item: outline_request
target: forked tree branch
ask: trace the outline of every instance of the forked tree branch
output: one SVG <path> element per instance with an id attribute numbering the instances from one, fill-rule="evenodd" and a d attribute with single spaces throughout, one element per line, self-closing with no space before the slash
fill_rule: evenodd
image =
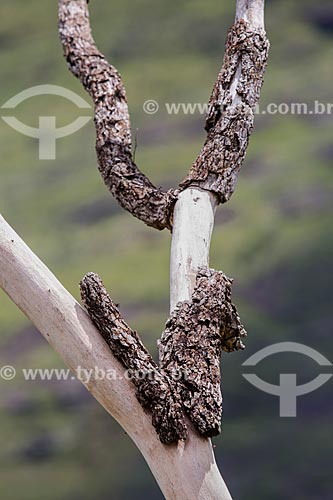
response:
<path id="1" fill-rule="evenodd" d="M 242 340 L 246 333 L 238 315 L 236 308 L 231 301 L 231 287 L 232 281 L 221 272 L 203 267 L 198 270 L 195 287 L 190 301 L 179 302 L 167 322 L 159 344 L 160 361 L 161 369 L 171 377 L 173 373 L 182 374 L 178 384 L 180 388 L 180 399 L 187 414 L 197 430 L 203 435 L 209 437 L 218 435 L 221 431 L 222 402 L 220 368 L 220 362 L 222 350 L 229 353 L 244 348 Z"/>
<path id="2" fill-rule="evenodd" d="M 153 362 L 136 333 L 132 331 L 120 316 L 98 277 L 91 274 L 86 276 L 81 284 L 82 299 L 88 311 L 112 351 L 127 368 L 138 367 L 156 373 L 154 380 L 133 380 L 138 399 L 152 413 L 153 423 L 163 443 L 187 438 L 186 425 L 181 413 L 185 411 L 201 434 L 211 436 L 219 432 L 222 407 L 219 366 L 222 347 L 229 351 L 242 347 L 241 338 L 245 333 L 234 305 L 230 302 L 230 282 L 223 274 L 208 270 L 209 246 L 216 205 L 229 200 L 235 188 L 238 173 L 244 159 L 253 125 L 255 108 L 259 98 L 267 61 L 269 45 L 263 26 L 264 0 L 238 0 L 236 8 L 236 20 L 227 37 L 224 61 L 211 97 L 206 121 L 207 139 L 204 146 L 179 190 L 163 194 L 163 208 L 156 223 L 154 210 L 148 204 L 151 195 L 140 197 L 140 215 L 136 209 L 137 191 L 130 189 L 124 202 L 112 177 L 112 172 L 124 158 L 119 153 L 119 143 L 127 156 L 121 165 L 134 165 L 135 176 L 142 175 L 133 163 L 130 149 L 131 135 L 124 87 L 116 70 L 106 62 L 95 46 L 90 31 L 87 4 L 82 0 L 59 0 L 59 25 L 61 38 L 70 69 L 79 78 L 94 100 L 99 168 L 106 183 L 123 206 L 150 225 L 160 229 L 173 226 L 173 239 L 171 257 L 171 315 L 160 343 L 160 359 L 162 372 Z M 172 380 L 171 373 L 174 369 L 186 374 L 177 384 Z M 99 140 L 102 133 L 116 137 L 117 141 Z M 198 205 L 208 207 L 208 213 L 198 211 Z M 144 176 L 145 185 L 153 186 Z M 205 271 L 198 270 L 203 262 Z M 222 287 L 217 294 L 217 282 Z"/>
<path id="3" fill-rule="evenodd" d="M 170 190 L 166 193 L 155 187 L 146 176 L 142 174 L 133 161 L 131 150 L 131 129 L 125 90 L 121 77 L 115 68 L 108 63 L 96 46 L 91 33 L 87 0 L 59 0 L 59 34 L 70 70 L 77 76 L 91 96 L 95 107 L 96 147 L 99 169 L 106 185 L 119 202 L 121 206 L 149 225 L 158 229 L 172 228 L 172 217 L 174 206 L 180 191 L 190 186 L 196 186 L 216 194 L 218 202 L 224 203 L 229 200 L 235 188 L 238 173 L 244 160 L 249 139 L 253 126 L 255 108 L 259 98 L 268 56 L 269 43 L 264 30 L 264 0 L 238 0 L 236 8 L 236 20 L 229 32 L 226 42 L 226 52 L 222 67 L 212 93 L 205 127 L 208 133 L 205 144 L 187 176 L 180 185 L 180 189 Z"/>
<path id="4" fill-rule="evenodd" d="M 180 499 L 189 500 L 232 500 L 228 490 L 218 470 L 210 441 L 200 436 L 189 427 L 188 439 L 172 446 L 166 446 L 161 443 L 156 433 L 151 431 L 151 415 L 143 409 L 136 397 L 132 383 L 125 376 L 124 368 L 114 357 L 100 333 L 92 323 L 88 315 L 50 271 L 28 247 L 0 215 L 0 286 L 28 318 L 32 321 L 43 336 L 59 354 L 70 369 L 78 376 L 78 368 L 83 368 L 93 375 L 90 381 L 81 380 L 89 391 L 111 415 L 115 418 L 141 451 L 166 498 L 172 500 Z M 96 367 L 104 374 L 112 373 L 112 377 L 106 376 L 95 379 Z"/>
<path id="5" fill-rule="evenodd" d="M 234 306 L 230 300 L 230 283 L 224 278 L 224 290 L 217 293 L 216 286 L 208 286 L 209 291 L 201 289 L 198 284 L 198 262 L 193 261 L 194 256 L 199 256 L 195 247 L 204 248 L 204 259 L 208 264 L 209 246 L 203 245 L 196 228 L 183 228 L 182 234 L 191 235 L 193 248 L 186 244 L 185 250 L 189 251 L 185 260 L 172 251 L 171 283 L 173 279 L 175 262 L 183 281 L 183 292 L 189 292 L 191 302 L 172 302 L 176 309 L 169 321 L 170 326 L 162 336 L 160 347 L 162 368 L 187 369 L 186 380 L 182 379 L 182 385 L 173 383 L 159 373 L 153 385 L 134 380 L 140 401 L 151 410 L 155 427 L 164 443 L 186 438 L 186 426 L 182 422 L 181 405 L 201 433 L 209 437 L 219 433 L 222 408 L 219 365 L 223 343 L 222 331 L 235 332 L 238 339 L 245 333 Z M 254 118 L 254 110 L 260 94 L 269 46 L 263 27 L 263 2 L 258 0 L 238 1 L 236 9 L 236 21 L 229 32 L 223 66 L 213 90 L 206 122 L 207 140 L 204 147 L 186 179 L 180 186 L 184 189 L 191 186 L 210 192 L 212 214 L 217 201 L 224 202 L 229 199 L 234 189 L 237 175 L 245 155 Z M 85 0 L 59 0 L 59 30 L 65 53 L 71 69 L 80 79 L 94 100 L 98 159 L 103 174 L 101 156 L 109 155 L 109 174 L 117 166 L 119 145 L 125 147 L 130 159 L 130 145 L 131 135 L 124 87 L 116 70 L 105 61 L 104 57 L 98 52 L 91 35 L 87 5 Z M 149 371 L 158 370 L 136 333 L 131 331 L 120 316 L 98 277 L 93 275 L 87 275 L 81 284 L 82 298 L 90 315 L 114 353 L 123 363 L 127 369 L 136 365 Z M 205 301 L 202 297 L 198 308 L 196 296 L 202 292 L 206 297 L 206 325 L 201 319 L 205 313 Z M 167 393 L 170 400 L 167 413 L 163 412 L 161 401 Z M 100 138 L 109 135 L 117 136 L 117 142 L 100 141 Z M 179 233 L 176 229 L 174 238 L 181 252 L 185 252 L 179 241 Z M 132 344 L 127 344 L 123 337 L 125 329 Z M 200 213 L 196 221 L 205 221 L 205 214 Z M 242 347 L 241 341 L 233 341 L 233 347 Z M 180 220 L 188 215 L 188 209 L 183 210 Z M 206 196 L 198 195 L 195 204 Z M 214 221 L 209 226 L 209 241 Z M 119 342 L 127 354 L 119 350 Z M 215 305 L 215 318 L 212 312 L 212 304 Z M 222 314 L 222 306 L 229 311 Z M 177 287 L 181 280 L 175 279 Z M 141 353 L 138 359 L 136 351 Z"/>
<path id="6" fill-rule="evenodd" d="M 159 229 L 168 228 L 173 230 L 171 257 L 171 315 L 160 342 L 160 368 L 156 365 L 136 333 L 127 325 L 96 275 L 88 274 L 81 283 L 82 299 L 98 330 L 93 326 L 86 313 L 0 216 L 0 285 L 60 354 L 69 367 L 76 372 L 78 367 L 94 371 L 97 367 L 106 372 L 113 370 L 116 377 L 99 380 L 92 379 L 86 386 L 96 398 L 118 421 L 140 449 L 167 499 L 232 500 L 216 465 L 210 440 L 198 435 L 188 417 L 202 434 L 210 436 L 219 431 L 222 405 L 219 366 L 221 351 L 242 348 L 241 338 L 245 333 L 230 297 L 230 280 L 220 272 L 209 270 L 209 248 L 217 203 L 228 201 L 233 192 L 237 176 L 246 152 L 267 59 L 269 44 L 264 31 L 263 20 L 264 0 L 237 0 L 236 21 L 228 34 L 224 62 L 213 91 L 206 123 L 207 141 L 179 190 L 164 192 L 156 188 L 139 170 L 132 159 L 130 123 L 125 91 L 119 74 L 96 48 L 91 34 L 86 0 L 59 0 L 59 31 L 65 54 L 71 70 L 80 80 L 95 104 L 96 146 L 99 168 L 105 183 L 122 206 L 148 225 Z M 149 370 L 155 373 L 153 380 L 126 380 L 123 367 L 133 370 Z M 171 378 L 175 369 L 187 374 L 177 384 Z M 150 427 L 151 420 L 159 434 L 160 440 Z M 179 440 L 177 444 L 165 447 L 160 441 L 167 443 Z"/>

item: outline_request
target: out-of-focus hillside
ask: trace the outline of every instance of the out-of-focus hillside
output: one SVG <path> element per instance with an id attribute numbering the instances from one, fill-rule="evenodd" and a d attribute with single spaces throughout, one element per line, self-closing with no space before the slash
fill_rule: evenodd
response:
<path id="1" fill-rule="evenodd" d="M 256 126 L 236 192 L 230 202 L 218 210 L 210 264 L 235 278 L 234 297 L 249 334 L 246 352 L 222 357 L 225 409 L 223 434 L 214 440 L 219 463 L 236 500 L 327 500 L 331 499 L 332 382 L 298 400 L 298 419 L 278 418 L 278 399 L 256 390 L 243 379 L 242 361 L 262 347 L 285 340 L 303 343 L 318 350 L 333 362 L 333 350 L 330 340 L 333 319 L 332 304 L 333 115 L 260 115 L 256 119 Z M 1 152 L 0 181 L 0 212 L 73 294 L 79 299 L 78 282 L 88 270 L 99 272 L 129 322 L 138 330 L 153 353 L 168 312 L 168 269 L 170 234 L 151 230 L 120 209 L 104 187 L 96 168 L 93 121 L 75 134 L 58 141 L 56 161 L 38 160 L 38 142 L 16 132 L 0 120 Z M 175 185 L 184 177 L 204 141 L 203 115 L 167 115 L 164 103 L 206 102 L 221 64 L 225 36 L 234 14 L 234 1 L 124 0 L 120 2 L 90 0 L 93 33 L 100 48 L 119 70 L 125 82 L 137 140 L 136 161 L 155 183 L 164 187 Z M 141 456 L 120 429 L 77 382 L 26 382 L 19 376 L 12 382 L 0 382 L 0 497 L 10 500 L 155 499 L 162 498 Z M 266 8 L 266 24 L 272 48 L 260 108 L 270 103 L 314 102 L 333 103 L 333 8 L 330 1 L 269 0 Z M 59 84 L 90 100 L 67 69 L 58 40 L 56 2 L 2 0 L 0 45 L 1 49 L 0 106 L 21 90 L 40 84 Z M 0 365 L 38 368 L 63 366 L 61 361 L 2 292 L 0 296 Z M 70 123 L 83 112 L 60 97 L 46 96 L 25 101 L 15 111 L 15 117 L 32 126 L 37 126 L 39 116 L 56 115 L 58 126 Z M 298 373 L 298 384 L 307 382 L 319 374 L 317 364 L 298 355 L 279 356 L 263 362 L 255 372 L 270 383 L 278 383 L 279 373 Z M 159 102 L 161 110 L 153 116 L 143 112 L 143 103 L 150 98 Z M 2 117 L 14 111 L 1 109 Z"/>

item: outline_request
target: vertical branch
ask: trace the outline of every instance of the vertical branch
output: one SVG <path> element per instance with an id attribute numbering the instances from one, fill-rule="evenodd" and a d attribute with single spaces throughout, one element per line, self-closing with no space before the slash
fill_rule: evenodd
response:
<path id="1" fill-rule="evenodd" d="M 180 186 L 184 189 L 178 197 L 174 210 L 170 270 L 170 310 L 174 311 L 178 302 L 189 301 L 194 291 L 198 271 L 201 266 L 209 267 L 209 253 L 215 213 L 218 203 L 228 201 L 234 190 L 238 173 L 244 159 L 254 119 L 254 109 L 258 101 L 267 62 L 269 44 L 264 29 L 264 0 L 237 0 L 235 24 L 231 29 L 226 44 L 226 53 L 223 66 L 214 87 L 210 102 L 210 109 L 206 120 L 207 140 L 191 170 Z M 212 462 L 207 479 L 207 483 L 224 484 L 212 453 Z M 201 499 L 208 498 L 212 499 L 231 498 L 226 486 L 222 495 L 217 492 L 201 495 Z M 231 314 L 235 314 L 236 322 L 241 337 L 245 333 L 232 305 Z M 211 446 L 210 439 L 206 439 L 206 446 Z"/>
<path id="2" fill-rule="evenodd" d="M 170 312 L 174 310 L 178 302 L 186 301 L 190 300 L 195 287 L 197 272 L 200 267 L 209 267 L 209 251 L 214 222 L 215 211 L 218 203 L 217 198 L 209 192 L 194 187 L 187 189 L 180 194 L 174 210 L 170 263 Z"/>

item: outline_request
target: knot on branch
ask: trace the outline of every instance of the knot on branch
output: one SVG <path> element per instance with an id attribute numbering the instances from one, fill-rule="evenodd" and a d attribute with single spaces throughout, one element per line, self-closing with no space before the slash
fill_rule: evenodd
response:
<path id="1" fill-rule="evenodd" d="M 111 299 L 98 275 L 91 273 L 87 274 L 80 283 L 82 301 L 90 317 L 115 356 L 131 373 L 131 379 L 136 389 L 136 395 L 139 401 L 152 415 L 152 422 L 162 442 L 166 444 L 186 439 L 187 433 L 185 413 L 202 435 L 211 436 L 218 434 L 221 428 L 222 398 L 220 387 L 220 359 L 222 350 L 229 352 L 243 348 L 242 337 L 246 336 L 235 307 L 231 301 L 231 280 L 219 271 L 203 268 L 198 271 L 196 285 L 191 302 L 180 302 L 168 320 L 159 344 L 160 366 L 155 363 L 136 332 L 129 327 L 122 317 L 117 306 Z"/>

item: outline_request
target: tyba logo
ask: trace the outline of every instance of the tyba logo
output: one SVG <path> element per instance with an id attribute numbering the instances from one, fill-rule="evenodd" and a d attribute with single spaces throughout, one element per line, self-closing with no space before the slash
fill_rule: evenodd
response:
<path id="1" fill-rule="evenodd" d="M 58 128 L 56 126 L 56 116 L 39 116 L 39 124 L 38 128 L 31 127 L 23 123 L 13 116 L 2 116 L 2 119 L 11 127 L 22 134 L 39 140 L 39 159 L 46 160 L 54 160 L 56 157 L 56 140 L 60 138 L 65 137 L 74 133 L 88 123 L 91 117 L 87 116 L 81 116 L 68 125 Z M 19 93 L 7 101 L 2 107 L 2 109 L 15 109 L 21 103 L 29 98 L 44 95 L 54 95 L 62 97 L 72 102 L 80 109 L 90 109 L 91 107 L 85 100 L 75 93 L 63 87 L 52 85 L 38 85 L 25 90 Z"/>
<path id="2" fill-rule="evenodd" d="M 332 376 L 332 374 L 321 374 L 308 383 L 301 385 L 297 385 L 297 374 L 280 374 L 280 385 L 274 385 L 263 380 L 254 374 L 242 374 L 245 379 L 261 391 L 280 397 L 280 417 L 297 417 L 297 397 L 303 395 L 313 392 L 327 382 Z M 283 342 L 265 348 L 259 351 L 246 360 L 242 366 L 256 366 L 262 360 L 274 354 L 286 352 L 290 352 L 302 354 L 314 360 L 321 366 L 332 366 L 331 362 L 316 350 L 301 344 L 290 342 Z"/>

